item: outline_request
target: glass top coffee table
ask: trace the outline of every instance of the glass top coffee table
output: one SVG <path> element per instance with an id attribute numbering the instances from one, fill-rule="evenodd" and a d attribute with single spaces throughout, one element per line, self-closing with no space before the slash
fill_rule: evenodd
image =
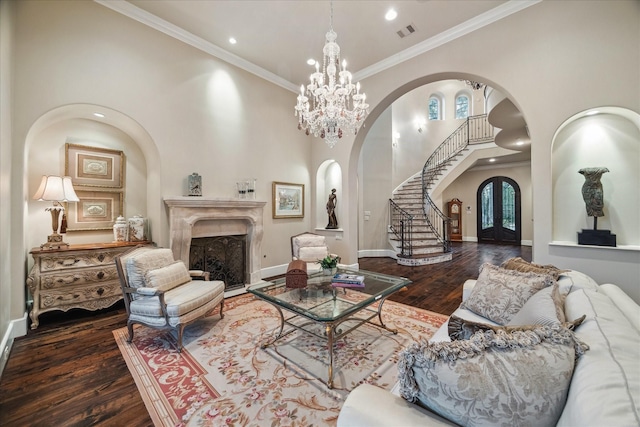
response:
<path id="1" fill-rule="evenodd" d="M 381 315 L 383 304 L 388 296 L 412 283 L 409 279 L 361 270 L 338 269 L 338 273 L 345 273 L 363 276 L 365 286 L 361 288 L 339 288 L 331 286 L 332 277 L 318 273 L 309 275 L 306 288 L 291 288 L 286 286 L 286 278 L 282 278 L 259 285 L 250 286 L 247 291 L 274 306 L 280 315 L 280 328 L 274 338 L 260 347 L 265 348 L 293 332 L 299 330 L 327 340 L 329 358 L 328 365 L 328 378 L 325 383 L 329 388 L 333 388 L 333 347 L 335 342 L 365 323 L 396 333 L 398 331 L 385 326 Z M 324 333 L 321 337 L 306 326 L 314 324 L 323 324 Z M 283 309 L 293 315 L 285 317 Z M 371 307 L 374 303 L 379 303 L 376 310 Z M 376 316 L 379 323 L 371 322 Z M 290 326 L 289 330 L 285 331 L 285 325 Z M 308 320 L 301 323 L 299 319 Z M 340 327 L 345 322 L 349 323 Z"/>

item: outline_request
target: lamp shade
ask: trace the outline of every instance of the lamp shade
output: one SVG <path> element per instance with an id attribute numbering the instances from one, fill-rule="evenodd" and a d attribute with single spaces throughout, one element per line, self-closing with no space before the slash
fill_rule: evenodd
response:
<path id="1" fill-rule="evenodd" d="M 67 176 L 63 177 L 55 176 L 48 176 L 44 175 L 40 185 L 33 197 L 33 199 L 41 201 L 74 202 L 80 201 L 74 190 L 72 183 L 71 177 Z"/>

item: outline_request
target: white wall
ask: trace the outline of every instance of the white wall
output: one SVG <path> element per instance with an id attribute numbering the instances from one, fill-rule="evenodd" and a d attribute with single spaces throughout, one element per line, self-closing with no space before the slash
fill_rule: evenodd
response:
<path id="1" fill-rule="evenodd" d="M 393 101 L 414 88 L 446 78 L 467 78 L 484 82 L 506 94 L 524 115 L 532 141 L 533 257 L 535 262 L 556 264 L 564 268 L 580 269 L 600 282 L 611 281 L 618 283 L 639 301 L 640 251 L 613 252 L 600 250 L 591 255 L 581 248 L 557 248 L 552 245 L 553 193 L 551 153 L 554 134 L 569 117 L 591 108 L 612 105 L 638 112 L 640 108 L 640 38 L 633 36 L 640 33 L 640 1 L 582 1 L 578 2 L 542 2 L 449 43 L 407 60 L 401 64 L 360 80 L 372 110 L 365 124 L 369 126 Z M 351 140 L 350 158 L 337 160 L 350 164 L 348 192 L 357 192 L 357 162 L 368 131 L 368 126 Z M 313 163 L 324 154 L 321 149 L 313 149 Z M 356 236 L 346 236 L 355 252 Z M 356 219 L 352 219 L 351 229 L 357 229 Z M 349 208 L 357 209 L 355 202 Z"/>
<path id="2" fill-rule="evenodd" d="M 367 137 L 367 142 L 362 150 L 359 186 L 361 201 L 361 208 L 358 212 L 360 229 L 359 250 L 363 251 L 370 250 L 384 251 L 391 248 L 386 232 L 389 219 L 389 199 L 394 188 L 393 179 L 394 170 L 392 166 L 396 152 L 403 149 L 392 146 L 392 108 L 390 107 L 377 119 Z M 368 218 L 365 217 L 365 211 L 369 213 Z"/>
<path id="3" fill-rule="evenodd" d="M 14 226 L 12 219 L 12 204 L 10 203 L 12 187 L 20 188 L 19 184 L 12 186 L 12 111 L 11 107 L 12 87 L 12 70 L 13 32 L 14 28 L 12 20 L 13 14 L 13 2 L 2 1 L 0 5 L 0 201 L 0 344 L 11 341 L 9 327 L 11 319 L 16 319 L 26 311 L 23 303 L 24 299 L 20 297 L 22 287 L 14 286 L 14 278 L 20 278 L 21 274 L 17 268 L 24 263 L 24 256 L 20 250 L 14 250 L 13 244 L 18 233 L 11 233 Z M 3 369 L 5 361 L 2 357 L 4 350 L 4 344 L 0 348 L 0 375 Z"/>

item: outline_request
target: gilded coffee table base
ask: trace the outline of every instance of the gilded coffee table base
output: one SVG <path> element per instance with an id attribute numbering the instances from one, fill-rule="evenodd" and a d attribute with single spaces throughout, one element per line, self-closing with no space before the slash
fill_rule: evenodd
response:
<path id="1" fill-rule="evenodd" d="M 280 317 L 280 326 L 278 332 L 275 337 L 266 343 L 262 344 L 260 348 L 264 349 L 272 345 L 279 340 L 298 330 L 302 331 L 322 339 L 327 338 L 327 347 L 329 355 L 328 372 L 328 379 L 326 382 L 319 378 L 329 389 L 333 389 L 334 369 L 334 358 L 333 345 L 344 336 L 366 323 L 393 333 L 397 334 L 397 329 L 392 329 L 386 326 L 382 320 L 381 311 L 386 297 L 379 299 L 379 304 L 376 311 L 372 310 L 366 306 L 346 318 L 331 322 L 322 322 L 313 320 L 300 324 L 296 324 L 290 321 L 295 318 L 304 317 L 295 313 L 292 317 L 285 318 L 281 307 L 268 301 L 271 305 L 275 307 Z M 320 336 L 304 327 L 312 324 L 320 324 L 324 325 L 324 336 Z M 345 322 L 352 322 L 355 321 L 358 323 L 346 330 L 338 329 L 339 325 Z M 355 314 L 360 313 L 366 311 L 373 313 L 366 318 L 356 317 Z M 284 331 L 285 324 L 292 327 L 289 331 Z M 378 318 L 379 324 L 370 321 L 375 317 Z"/>

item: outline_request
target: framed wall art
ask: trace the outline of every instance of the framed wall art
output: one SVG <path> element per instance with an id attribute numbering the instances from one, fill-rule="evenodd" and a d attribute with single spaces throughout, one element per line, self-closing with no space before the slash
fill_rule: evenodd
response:
<path id="1" fill-rule="evenodd" d="M 122 151 L 108 149 L 67 143 L 65 145 L 65 175 L 71 176 L 74 186 L 84 186 L 110 188 L 115 188 L 120 189 L 124 187 L 124 155 Z"/>
<path id="2" fill-rule="evenodd" d="M 67 213 L 67 231 L 108 230 L 112 229 L 115 220 L 123 211 L 123 193 L 118 191 L 94 191 L 76 190 L 79 201 L 69 205 L 69 210 Z"/>
<path id="3" fill-rule="evenodd" d="M 304 184 L 285 183 L 279 182 L 273 182 L 272 188 L 273 198 L 273 218 L 304 218 Z"/>

